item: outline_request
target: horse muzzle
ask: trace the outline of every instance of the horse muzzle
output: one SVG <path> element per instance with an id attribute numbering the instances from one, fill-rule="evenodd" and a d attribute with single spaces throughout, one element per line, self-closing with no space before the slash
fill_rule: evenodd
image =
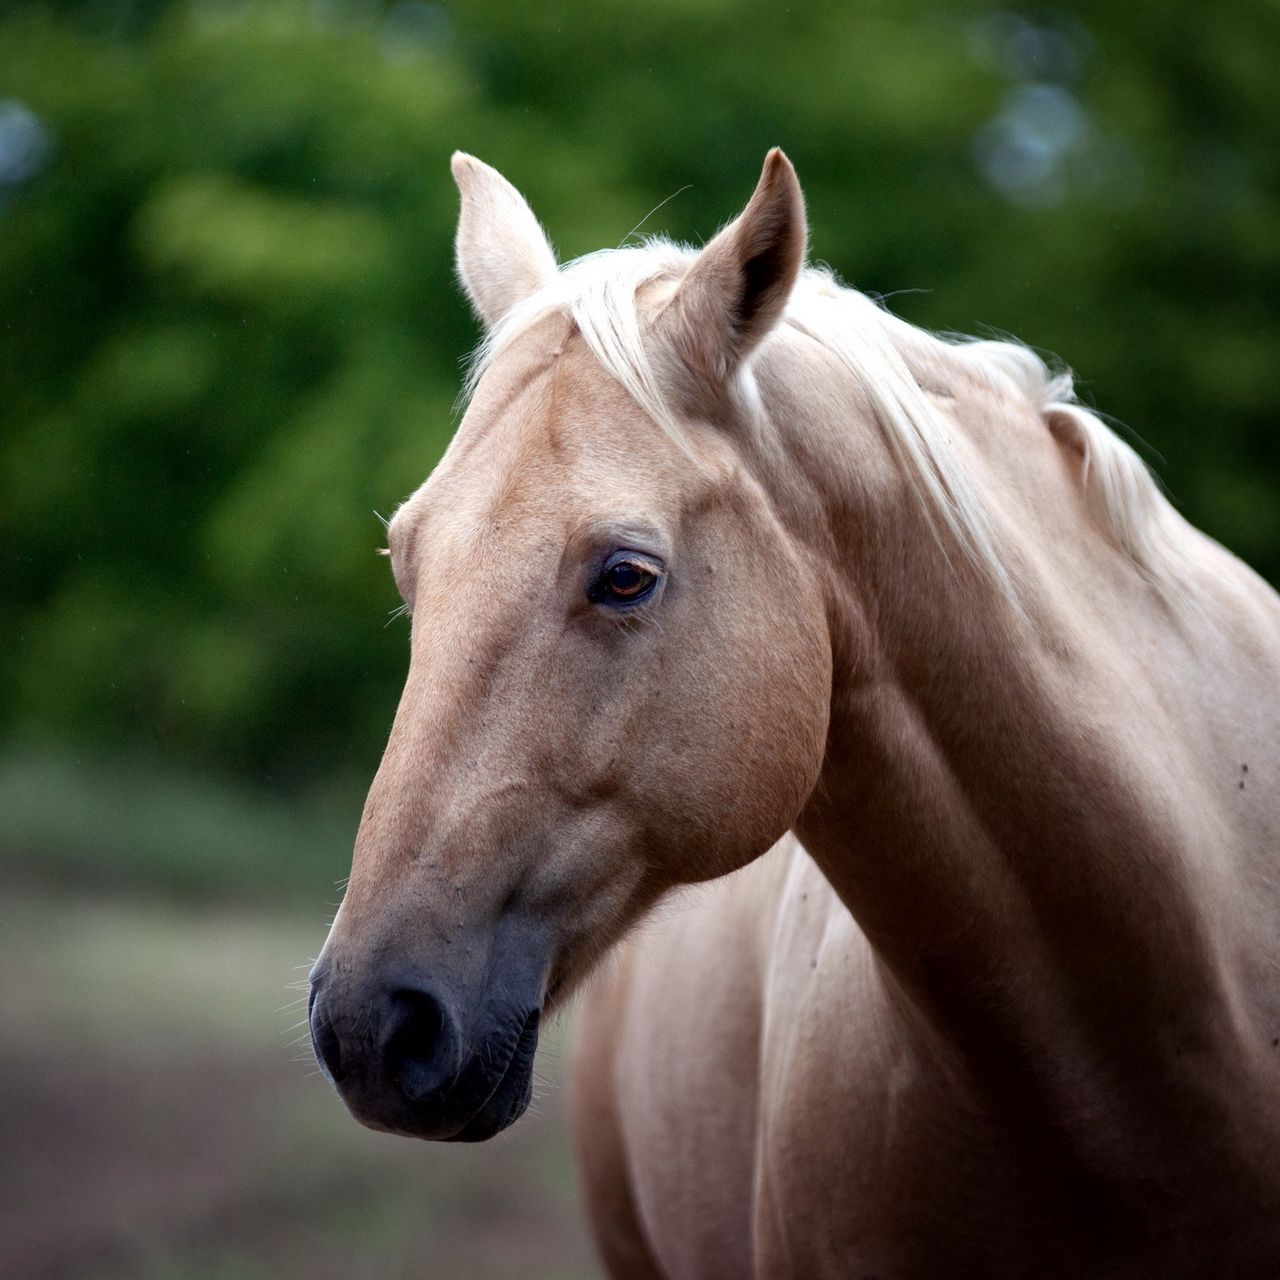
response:
<path id="1" fill-rule="evenodd" d="M 487 1000 L 468 1020 L 439 987 L 410 975 L 374 986 L 353 987 L 333 983 L 331 971 L 321 968 L 313 975 L 309 1009 L 310 1032 L 317 1059 L 355 1118 L 371 1128 L 420 1138 L 448 1141 L 482 1141 L 495 1135 L 522 1115 L 532 1096 L 532 1071 L 540 1020 L 540 1004 Z"/>

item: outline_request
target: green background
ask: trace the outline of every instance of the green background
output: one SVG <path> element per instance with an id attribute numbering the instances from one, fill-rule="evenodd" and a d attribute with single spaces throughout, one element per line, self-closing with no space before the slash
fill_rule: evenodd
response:
<path id="1" fill-rule="evenodd" d="M 111 1057 L 69 1008 L 102 961 L 79 931 L 77 911 L 120 911 L 104 937 L 136 936 L 133 1003 L 109 983 L 99 999 L 145 1028 L 191 918 L 319 941 L 405 670 L 408 633 L 384 562 L 378 518 L 423 480 L 453 431 L 460 362 L 478 335 L 451 277 L 456 198 L 446 161 L 460 147 L 498 166 L 528 195 L 564 258 L 621 241 L 661 202 L 643 228 L 701 241 L 745 202 L 769 145 L 787 149 L 807 190 L 815 256 L 916 323 L 942 330 L 1013 333 L 1076 369 L 1084 398 L 1125 425 L 1184 512 L 1271 578 L 1280 581 L 1280 75 L 1280 9 L 1274 1 L 1020 8 L 904 0 L 782 5 L 761 0 L 597 0 L 593 4 L 350 0 L 34 0 L 0 8 L 0 866 L 23 905 L 7 996 L 35 1023 L 22 1061 L 35 1079 L 60 1053 Z M 144 1226 L 123 1209 L 75 1257 L 36 1241 L 29 1274 L 80 1274 L 90 1263 L 130 1275 L 287 1274 L 277 1243 L 242 1223 L 212 1236 L 195 1192 L 192 1227 Z M 360 1254 L 374 1276 L 425 1266 L 401 1195 L 406 1144 L 392 1144 L 360 1187 L 391 1226 Z M 546 1159 L 567 1188 L 553 1212 L 573 1217 L 564 1145 L 549 1120 Z M 346 1119 L 315 1141 L 350 1168 Z M 588 1266 L 575 1227 L 567 1226 L 563 1275 Z M 187 1059 L 167 1038 L 145 1059 L 163 1073 Z M 229 968 L 227 1009 L 260 1004 Z M 78 1202 L 54 1167 L 42 1205 Z M 25 1002 L 16 975 L 44 973 L 44 999 Z M 303 1239 L 313 1218 L 302 1195 L 286 1212 Z M 246 1061 L 275 1061 L 279 1046 L 247 1038 Z M 457 1229 L 504 1218 L 463 1205 Z M 261 1188 L 253 1179 L 235 1202 L 246 1212 Z M 208 1132 L 190 1100 L 181 1123 Z M 482 1190 L 502 1171 L 474 1165 Z M 206 1088 L 233 1097 L 225 1075 Z"/>

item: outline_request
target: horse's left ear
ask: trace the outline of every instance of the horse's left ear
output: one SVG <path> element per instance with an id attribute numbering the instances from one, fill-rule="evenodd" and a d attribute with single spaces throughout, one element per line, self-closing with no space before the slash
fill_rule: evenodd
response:
<path id="1" fill-rule="evenodd" d="M 756 189 L 743 212 L 701 251 L 656 324 L 694 373 L 720 381 L 727 377 L 780 319 L 805 258 L 807 225 L 803 195 L 793 166 L 780 148 L 769 151 Z"/>
<path id="2" fill-rule="evenodd" d="M 464 152 L 455 152 L 450 166 L 462 199 L 456 242 L 456 266 L 459 279 L 476 313 L 487 328 L 493 328 L 513 307 L 547 283 L 556 273 L 556 260 L 547 238 L 524 197 L 498 171 Z"/>

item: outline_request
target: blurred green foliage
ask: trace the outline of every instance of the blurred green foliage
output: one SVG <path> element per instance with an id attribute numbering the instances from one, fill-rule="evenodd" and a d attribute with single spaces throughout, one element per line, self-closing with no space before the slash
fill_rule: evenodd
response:
<path id="1" fill-rule="evenodd" d="M 1186 514 L 1280 580 L 1280 360 L 1280 9 L 1268 2 L 1169 3 L 1158 12 L 1095 2 L 1052 11 L 923 0 L 836 0 L 788 6 L 754 0 L 376 2 L 369 0 L 29 0 L 0 18 L 0 554 L 0 732 L 14 741 L 36 736 L 129 749 L 288 789 L 368 775 L 382 746 L 406 663 L 406 627 L 383 628 L 394 598 L 375 520 L 423 479 L 451 434 L 460 360 L 477 335 L 450 277 L 455 198 L 446 159 L 459 146 L 501 167 L 528 194 L 566 257 L 619 241 L 664 199 L 645 228 L 703 239 L 747 197 L 769 144 L 786 146 L 807 186 L 815 252 L 864 290 L 902 293 L 892 304 L 917 324 L 973 332 L 989 325 L 1061 354 L 1081 375 L 1085 394 L 1160 449 L 1158 468 Z"/>

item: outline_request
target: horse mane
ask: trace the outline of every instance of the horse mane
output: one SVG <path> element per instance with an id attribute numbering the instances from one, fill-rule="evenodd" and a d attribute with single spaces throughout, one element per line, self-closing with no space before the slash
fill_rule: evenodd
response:
<path id="1" fill-rule="evenodd" d="M 945 535 L 1016 604 L 1016 595 L 983 507 L 948 440 L 948 421 L 913 375 L 903 352 L 930 343 L 941 364 L 957 365 L 993 392 L 1023 399 L 1082 455 L 1084 489 L 1106 532 L 1146 579 L 1163 591 L 1170 589 L 1163 525 L 1167 504 L 1144 461 L 1091 411 L 1079 403 L 1070 371 L 1053 371 L 1035 351 L 1018 342 L 929 333 L 898 318 L 863 293 L 840 283 L 828 268 L 808 267 L 799 276 L 781 322 L 817 341 L 849 370 L 871 397 L 896 466 L 919 501 L 935 536 L 946 551 Z M 646 285 L 682 277 L 698 251 L 656 236 L 634 245 L 598 251 L 564 264 L 549 283 L 513 308 L 484 338 L 472 355 L 463 393 L 469 399 L 486 368 L 521 332 L 552 311 L 568 314 L 601 364 L 666 432 L 682 440 L 642 331 L 638 295 Z M 738 390 L 747 408 L 757 401 L 749 358 L 738 374 Z"/>

